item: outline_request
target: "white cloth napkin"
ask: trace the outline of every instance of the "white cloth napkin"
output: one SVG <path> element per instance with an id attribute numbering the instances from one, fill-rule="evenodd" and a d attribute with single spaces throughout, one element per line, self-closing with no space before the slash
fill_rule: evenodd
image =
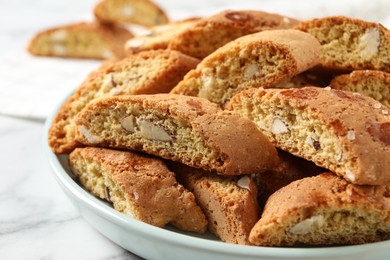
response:
<path id="1" fill-rule="evenodd" d="M 0 114 L 14 116 L 40 119 L 44 119 L 51 114 L 60 102 L 84 80 L 89 72 L 95 69 L 100 65 L 102 61 L 34 57 L 25 52 L 28 41 L 37 31 L 57 25 L 88 20 L 92 20 L 92 8 L 98 0 L 55 0 L 42 0 L 36 1 L 20 0 L 18 1 L 1 1 L 0 7 Z M 208 16 L 227 9 L 254 9 L 277 13 L 303 19 L 333 15 L 344 15 L 381 23 L 390 29 L 390 0 L 315 0 L 209 0 L 186 1 L 178 0 L 155 0 L 168 14 L 170 18 L 174 20 L 197 16 Z"/>

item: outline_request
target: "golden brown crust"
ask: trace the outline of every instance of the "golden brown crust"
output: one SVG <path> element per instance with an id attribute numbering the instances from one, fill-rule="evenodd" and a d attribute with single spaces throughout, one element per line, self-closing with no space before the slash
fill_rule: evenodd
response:
<path id="1" fill-rule="evenodd" d="M 195 201 L 194 195 L 177 182 L 174 173 L 168 170 L 165 164 L 159 159 L 134 153 L 100 148 L 87 147 L 85 148 L 78 148 L 71 153 L 69 157 L 69 161 L 71 169 L 79 178 L 83 186 L 92 191 L 96 190 L 99 183 L 103 183 L 104 187 L 103 194 L 94 194 L 102 198 L 112 202 L 115 209 L 123 213 L 130 215 L 139 220 L 160 227 L 170 223 L 184 230 L 202 233 L 206 231 L 207 221 L 201 209 L 197 205 Z"/>
<path id="2" fill-rule="evenodd" d="M 155 3 L 151 1 L 147 0 L 100 0 L 96 5 L 93 10 L 94 14 L 98 21 L 105 23 L 115 23 L 138 24 L 145 26 L 153 26 L 168 23 L 169 19 L 165 12 Z"/>
<path id="3" fill-rule="evenodd" d="M 328 169 L 356 184 L 362 184 L 377 185 L 390 183 L 390 140 L 389 136 L 390 126 L 390 121 L 387 108 L 383 107 L 380 103 L 370 98 L 350 92 L 327 88 L 305 87 L 306 88 L 285 90 L 279 89 L 254 89 L 241 92 L 232 99 L 228 107 L 245 117 L 256 122 L 258 126 L 278 148 L 312 161 L 318 165 Z"/>
<path id="4" fill-rule="evenodd" d="M 235 113 L 220 110 L 216 105 L 204 99 L 170 94 L 158 94 L 154 95 L 143 95 L 123 96 L 104 98 L 90 104 L 76 116 L 75 124 L 78 128 L 77 139 L 80 143 L 139 150 L 165 158 L 181 162 L 187 165 L 228 175 L 247 174 L 265 171 L 277 163 L 277 151 L 251 121 L 241 118 Z"/>
<path id="5" fill-rule="evenodd" d="M 279 29 L 288 29 L 298 24 L 298 21 L 292 18 L 275 14 L 260 11 L 248 10 L 226 10 L 210 17 L 204 18 L 183 31 L 169 43 L 169 48 L 176 50 L 194 57 L 202 59 L 209 55 L 216 50 L 231 41 L 242 36 L 266 30 Z"/>
<path id="6" fill-rule="evenodd" d="M 329 17 L 318 18 L 306 21 L 302 21 L 295 29 L 297 29 L 311 34 L 318 39 L 321 44 L 322 52 L 322 60 L 319 66 L 332 71 L 346 71 L 370 69 L 390 72 L 390 61 L 388 53 L 390 52 L 390 31 L 380 24 L 343 16 L 333 16 Z"/>
<path id="7" fill-rule="evenodd" d="M 368 96 L 377 100 L 390 109 L 390 74 L 382 71 L 372 70 L 356 70 L 349 74 L 340 75 L 336 77 L 331 81 L 330 86 L 331 88 L 350 91 L 359 93 Z"/>
<path id="8" fill-rule="evenodd" d="M 33 37 L 28 46 L 28 50 L 32 55 L 80 58 L 104 59 L 115 58 L 122 58 L 124 54 L 123 46 L 125 42 L 133 36 L 130 32 L 123 28 L 113 25 L 105 25 L 93 22 L 81 22 L 48 29 L 38 33 Z"/>
<path id="9" fill-rule="evenodd" d="M 170 93 L 203 97 L 222 106 L 236 93 L 244 89 L 255 87 L 270 87 L 281 81 L 292 77 L 297 74 L 314 66 L 319 62 L 320 50 L 320 46 L 316 39 L 310 35 L 296 30 L 270 30 L 244 36 L 233 41 L 220 48 L 208 57 L 201 61 L 197 68 L 189 72 L 184 78 Z"/>
<path id="10" fill-rule="evenodd" d="M 130 94 L 148 94 L 169 92 L 171 88 L 177 84 L 187 72 L 198 64 L 198 60 L 175 51 L 165 50 L 159 50 L 157 51 L 149 51 L 131 56 L 123 60 L 106 64 L 88 76 L 86 80 L 82 83 L 73 95 L 68 98 L 58 111 L 49 130 L 49 145 L 55 153 L 68 153 L 81 144 L 75 141 L 75 130 L 72 125 L 72 121 L 75 115 L 91 101 L 104 96 Z"/>
<path id="11" fill-rule="evenodd" d="M 250 240 L 254 245 L 269 246 L 282 246 L 298 244 L 324 245 L 339 244 L 359 244 L 384 240 L 390 238 L 390 229 L 389 186 L 362 186 L 354 185 L 330 173 L 326 173 L 313 177 L 305 178 L 294 182 L 274 193 L 267 202 L 261 218 L 251 231 Z"/>

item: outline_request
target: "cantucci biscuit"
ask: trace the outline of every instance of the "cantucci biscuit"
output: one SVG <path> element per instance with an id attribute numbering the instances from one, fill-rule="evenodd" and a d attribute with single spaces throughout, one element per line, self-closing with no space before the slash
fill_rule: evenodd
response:
<path id="1" fill-rule="evenodd" d="M 250 241 L 255 245 L 264 246 L 321 245 L 360 244 L 390 239 L 390 210 L 389 206 L 390 198 L 390 186 L 361 186 L 352 184 L 330 173 L 325 173 L 314 177 L 310 177 L 295 181 L 275 192 L 268 200 L 260 220 L 253 228 L 250 234 Z"/>
<path id="2" fill-rule="evenodd" d="M 292 77 L 314 66 L 319 62 L 320 52 L 320 46 L 317 40 L 309 34 L 294 30 L 270 30 L 241 37 L 225 45 L 201 61 L 196 69 L 189 72 L 184 78 L 170 93 L 185 95 L 202 97 L 207 99 L 222 106 L 236 93 L 242 90 L 254 87 L 269 87 L 274 85 L 281 81 Z"/>
<path id="3" fill-rule="evenodd" d="M 162 227 L 169 223 L 184 230 L 201 233 L 205 232 L 207 225 L 207 221 L 200 207 L 196 204 L 194 195 L 176 181 L 175 174 L 168 169 L 162 160 L 130 152 L 113 150 L 101 148 L 88 147 L 84 148 L 77 148 L 70 154 L 69 158 L 70 168 L 75 174 L 82 185 L 96 196 L 102 199 L 112 202 L 115 209 L 134 218 L 158 227 Z"/>
<path id="4" fill-rule="evenodd" d="M 49 145 L 55 153 L 68 153 L 79 145 L 75 138 L 75 130 L 72 122 L 75 115 L 79 112 L 91 101 L 105 96 L 109 96 L 129 94 L 147 94 L 169 92 L 183 77 L 186 73 L 197 65 L 199 60 L 180 53 L 175 51 L 165 50 L 159 50 L 155 51 L 146 51 L 129 57 L 123 60 L 106 64 L 95 72 L 91 73 L 85 81 L 79 87 L 62 105 L 54 119 L 49 131 Z"/>
<path id="5" fill-rule="evenodd" d="M 139 35 L 132 38 L 127 41 L 125 45 L 125 49 L 127 54 L 137 53 L 142 51 L 158 49 L 167 49 L 170 42 L 176 38 L 179 33 L 186 29 L 193 24 L 197 22 L 200 18 L 193 17 L 188 19 L 172 22 L 162 25 L 155 26 L 150 28 L 150 33 L 143 35 Z"/>
<path id="6" fill-rule="evenodd" d="M 172 49 L 177 50 L 188 55 L 202 59 L 209 55 L 216 50 L 231 41 L 242 36 L 266 30 L 279 29 L 288 29 L 297 25 L 298 21 L 292 18 L 276 14 L 252 10 L 227 10 L 212 16 L 204 18 L 185 29 L 172 40 L 169 44 L 169 48 Z"/>
<path id="7" fill-rule="evenodd" d="M 170 94 L 157 94 L 153 95 L 132 95 L 103 98 L 91 103 L 80 112 L 74 120 L 77 127 L 77 141 L 87 145 L 91 145 L 136 150 L 155 155 L 191 166 L 217 172 L 218 174 L 233 175 L 255 173 L 264 171 L 275 165 L 278 159 L 276 150 L 269 141 L 256 127 L 254 123 L 233 112 L 223 111 L 214 104 L 204 99 Z"/>
<path id="8" fill-rule="evenodd" d="M 372 70 L 358 70 L 348 74 L 340 75 L 334 78 L 330 83 L 330 87 L 335 89 L 346 90 L 359 93 L 373 98 L 377 100 L 390 109 L 390 74 L 382 71 Z"/>
<path id="9" fill-rule="evenodd" d="M 333 78 L 333 76 L 321 74 L 311 70 L 307 71 L 305 71 L 290 78 L 285 79 L 270 87 L 271 88 L 301 88 L 307 86 L 325 87 L 329 86 L 330 83 Z"/>
<path id="10" fill-rule="evenodd" d="M 259 174 L 255 174 L 251 175 L 251 176 L 255 183 L 258 191 L 258 201 L 261 208 L 263 208 L 270 195 L 278 190 L 283 187 L 294 181 L 329 171 L 315 165 L 314 163 L 288 153 L 278 149 L 279 164 L 270 170 Z"/>
<path id="11" fill-rule="evenodd" d="M 123 28 L 113 25 L 105 25 L 98 23 L 92 23 L 82 22 L 58 27 L 45 30 L 35 35 L 28 45 L 28 50 L 31 54 L 39 56 L 53 56 L 58 57 L 81 58 L 98 59 L 121 58 L 124 56 L 124 51 L 123 46 L 127 40 L 133 36 L 130 32 Z"/>
<path id="12" fill-rule="evenodd" d="M 260 218 L 260 209 L 257 200 L 257 189 L 255 183 L 248 175 L 242 176 L 218 176 L 214 174 L 180 164 L 170 164 L 169 167 L 176 175 L 179 182 L 193 193 L 199 206 L 201 207 L 208 220 L 208 230 L 225 242 L 237 244 L 249 245 L 249 234 L 252 228 Z"/>
<path id="13" fill-rule="evenodd" d="M 93 12 L 95 16 L 100 22 L 109 23 L 116 23 L 137 24 L 145 26 L 151 26 L 168 23 L 169 19 L 165 12 L 156 4 L 152 1 L 148 0 L 100 0 L 94 8 Z"/>
<path id="14" fill-rule="evenodd" d="M 342 71 L 347 71 L 367 69 L 380 70 L 390 72 L 390 31 L 380 24 L 342 16 L 333 16 L 331 17 L 318 18 L 306 21 L 302 21 L 295 29 L 309 33 L 318 39 L 321 44 L 322 53 L 320 66 L 329 70 Z"/>
<path id="15" fill-rule="evenodd" d="M 377 101 L 371 98 L 349 92 L 327 88 L 307 87 L 296 89 L 253 89 L 244 91 L 236 95 L 228 105 L 228 109 L 238 112 L 242 116 L 255 122 L 262 131 L 276 147 L 308 160 L 312 161 L 321 167 L 326 168 L 353 183 L 371 185 L 390 184 L 390 121 L 387 109 Z"/>

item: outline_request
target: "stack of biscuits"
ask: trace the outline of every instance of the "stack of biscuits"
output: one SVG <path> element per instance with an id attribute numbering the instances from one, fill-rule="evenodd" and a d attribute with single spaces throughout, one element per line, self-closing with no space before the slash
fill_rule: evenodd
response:
<path id="1" fill-rule="evenodd" d="M 111 203 L 115 209 L 136 219 L 158 227 L 172 225 L 185 231 L 201 233 L 208 231 L 227 243 L 257 246 L 303 246 L 361 244 L 390 239 L 390 31 L 380 24 L 342 16 L 326 17 L 303 21 L 282 15 L 253 10 L 227 10 L 212 16 L 169 22 L 158 12 L 151 12 L 155 18 L 146 20 L 152 34 L 133 37 L 121 45 L 125 57 L 107 61 L 98 69 L 90 73 L 70 97 L 62 105 L 50 126 L 48 143 L 55 154 L 69 154 L 69 164 L 79 183 L 96 196 Z M 126 1 L 102 0 L 95 9 L 96 17 L 110 25 L 126 21 L 123 17 L 125 10 L 119 15 L 114 3 L 131 3 L 138 6 L 145 5 L 150 1 Z M 131 21 L 139 21 L 147 17 L 141 13 Z M 110 38 L 111 44 L 118 43 L 114 38 Z M 46 45 L 56 46 L 55 41 Z"/>

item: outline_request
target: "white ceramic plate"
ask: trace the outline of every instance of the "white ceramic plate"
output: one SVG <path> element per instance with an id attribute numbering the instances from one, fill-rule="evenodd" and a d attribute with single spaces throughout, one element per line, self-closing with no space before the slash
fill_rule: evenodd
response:
<path id="1" fill-rule="evenodd" d="M 110 205 L 95 197 L 84 189 L 72 178 L 73 174 L 69 169 L 66 155 L 59 156 L 53 153 L 47 144 L 47 134 L 55 113 L 55 111 L 46 122 L 44 130 L 44 149 L 56 179 L 66 194 L 77 208 L 82 216 L 95 228 L 104 235 L 120 246 L 146 259 L 172 259 L 189 260 L 193 259 L 200 260 L 211 259 L 215 260 L 226 259 L 349 259 L 390 259 L 390 241 L 353 246 L 310 248 L 274 248 L 236 245 L 221 242 L 217 240 L 210 234 L 200 235 L 180 231 L 170 227 L 165 229 L 156 227 L 136 220 L 113 209 Z"/>

